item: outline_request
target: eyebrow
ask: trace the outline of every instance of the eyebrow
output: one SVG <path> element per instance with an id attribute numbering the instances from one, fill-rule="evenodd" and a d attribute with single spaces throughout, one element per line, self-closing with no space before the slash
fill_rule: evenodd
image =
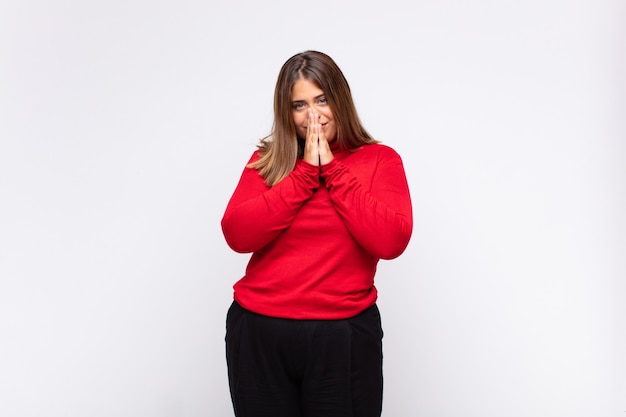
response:
<path id="1" fill-rule="evenodd" d="M 314 99 L 318 99 L 325 96 L 325 93 L 323 93 L 319 95 L 315 97 L 314 98 Z M 305 101 L 305 100 L 293 100 L 292 103 L 306 102 Z"/>

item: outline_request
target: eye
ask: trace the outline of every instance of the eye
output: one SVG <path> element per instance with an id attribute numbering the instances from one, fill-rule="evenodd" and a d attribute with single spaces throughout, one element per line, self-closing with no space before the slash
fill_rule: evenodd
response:
<path id="1" fill-rule="evenodd" d="M 304 109 L 305 105 L 304 103 L 300 102 L 296 102 L 292 104 L 292 108 L 295 110 L 299 110 Z"/>
<path id="2" fill-rule="evenodd" d="M 326 98 L 327 97 L 321 97 L 318 101 L 319 104 L 327 104 L 328 102 Z"/>

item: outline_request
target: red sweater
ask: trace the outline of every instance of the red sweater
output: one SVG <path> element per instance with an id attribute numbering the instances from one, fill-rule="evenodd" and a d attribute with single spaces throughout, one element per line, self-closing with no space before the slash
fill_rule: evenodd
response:
<path id="1" fill-rule="evenodd" d="M 401 158 L 392 148 L 380 144 L 365 145 L 355 151 L 333 150 L 334 160 L 320 168 L 298 159 L 293 171 L 274 187 L 268 187 L 256 169 L 245 168 L 225 211 L 221 224 L 226 241 L 233 250 L 242 253 L 252 252 L 245 274 L 234 286 L 234 298 L 243 307 L 257 313 L 274 317 L 297 319 L 340 319 L 354 316 L 375 303 L 377 297 L 374 276 L 379 259 L 391 259 L 400 255 L 408 244 L 412 231 L 412 210 L 408 186 Z M 250 162 L 258 159 L 258 151 L 253 154 Z"/>

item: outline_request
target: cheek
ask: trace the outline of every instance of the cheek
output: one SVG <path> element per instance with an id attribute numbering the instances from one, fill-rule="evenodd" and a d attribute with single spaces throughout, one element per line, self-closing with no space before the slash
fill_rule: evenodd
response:
<path id="1" fill-rule="evenodd" d="M 297 129 L 300 129 L 307 124 L 307 118 L 306 116 L 301 114 L 302 113 L 292 113 L 292 118 Z"/>
<path id="2" fill-rule="evenodd" d="M 306 125 L 306 124 L 302 117 L 298 117 L 300 116 L 295 114 L 291 116 L 294 123 L 296 129 L 297 135 L 302 136 L 306 134 L 306 127 L 302 127 Z"/>
<path id="3" fill-rule="evenodd" d="M 294 114 L 293 117 L 294 123 L 298 126 L 302 125 L 304 121 L 304 118 L 298 113 L 296 114 Z"/>
<path id="4" fill-rule="evenodd" d="M 319 113 L 325 117 L 332 120 L 334 117 L 333 113 L 330 107 L 330 105 L 326 105 L 319 108 L 318 109 L 318 113 Z"/>

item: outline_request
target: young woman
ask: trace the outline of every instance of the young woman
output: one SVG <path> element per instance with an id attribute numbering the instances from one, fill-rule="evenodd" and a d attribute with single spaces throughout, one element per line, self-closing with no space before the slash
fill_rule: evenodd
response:
<path id="1" fill-rule="evenodd" d="M 307 50 L 288 59 L 280 71 L 275 89 L 273 129 L 271 135 L 263 139 L 249 161 L 227 206 L 221 224 L 226 241 L 234 251 L 252 254 L 244 275 L 234 286 L 234 301 L 227 314 L 226 333 L 226 354 L 231 395 L 236 417 L 379 417 L 382 409 L 382 333 L 374 276 L 379 259 L 392 259 L 404 252 L 412 232 L 412 210 L 408 186 L 401 159 L 395 151 L 372 138 L 360 123 L 347 81 L 336 63 L 327 54 Z"/>

